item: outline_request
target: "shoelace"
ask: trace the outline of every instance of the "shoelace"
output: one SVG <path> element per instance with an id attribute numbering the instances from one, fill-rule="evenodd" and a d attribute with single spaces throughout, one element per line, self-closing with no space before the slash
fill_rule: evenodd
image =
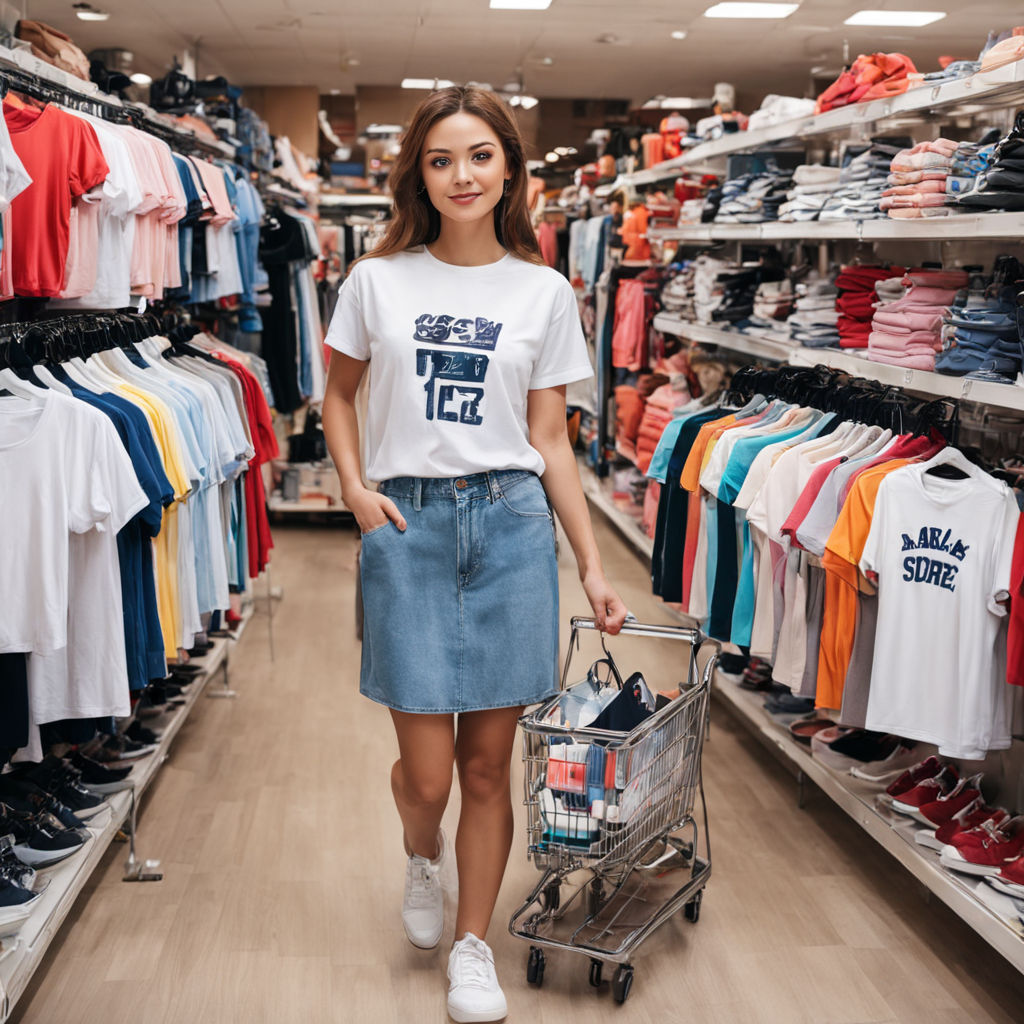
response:
<path id="1" fill-rule="evenodd" d="M 462 945 L 455 959 L 454 972 L 455 976 L 454 983 L 458 986 L 465 986 L 486 989 L 491 989 L 491 974 L 493 970 L 493 959 L 477 945 L 467 943 Z"/>
<path id="2" fill-rule="evenodd" d="M 411 864 L 407 904 L 414 909 L 429 909 L 436 901 L 436 892 L 439 881 L 437 875 L 437 871 L 430 866 L 429 862 Z"/>

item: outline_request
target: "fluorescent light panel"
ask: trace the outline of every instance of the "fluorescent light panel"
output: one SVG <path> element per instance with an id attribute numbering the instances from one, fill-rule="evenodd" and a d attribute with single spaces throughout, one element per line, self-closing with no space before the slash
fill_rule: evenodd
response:
<path id="1" fill-rule="evenodd" d="M 107 21 L 110 17 L 110 13 L 97 10 L 77 10 L 76 14 L 79 19 L 85 21 Z"/>
<path id="2" fill-rule="evenodd" d="M 703 13 L 706 18 L 752 19 L 780 19 L 788 17 L 799 8 L 799 3 L 725 2 L 721 2 L 710 7 Z"/>
<path id="3" fill-rule="evenodd" d="M 407 78 L 402 80 L 401 87 L 404 89 L 427 90 L 431 90 L 451 87 L 454 83 L 447 80 Z"/>
<path id="4" fill-rule="evenodd" d="M 545 10 L 550 7 L 552 0 L 490 0 L 490 9 L 511 10 Z"/>
<path id="5" fill-rule="evenodd" d="M 860 10 L 845 20 L 844 24 L 856 26 L 893 27 L 922 27 L 938 21 L 946 17 L 946 12 L 928 11 L 868 10 Z"/>

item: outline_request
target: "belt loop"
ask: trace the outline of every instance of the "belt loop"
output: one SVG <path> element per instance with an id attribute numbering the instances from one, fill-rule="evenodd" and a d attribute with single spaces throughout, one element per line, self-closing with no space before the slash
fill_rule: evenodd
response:
<path id="1" fill-rule="evenodd" d="M 415 511 L 419 512 L 422 508 L 422 478 L 415 478 L 413 490 L 413 506 Z"/>
<path id="2" fill-rule="evenodd" d="M 492 474 L 489 470 L 485 475 L 487 485 L 489 502 L 494 505 L 496 498 L 495 489 L 496 491 L 496 485 L 492 485 Z"/>

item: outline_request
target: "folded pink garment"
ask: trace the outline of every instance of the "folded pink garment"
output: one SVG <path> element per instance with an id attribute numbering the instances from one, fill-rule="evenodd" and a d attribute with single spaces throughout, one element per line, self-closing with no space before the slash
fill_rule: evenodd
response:
<path id="1" fill-rule="evenodd" d="M 945 182 L 948 174 L 944 168 L 936 170 L 922 170 L 897 173 L 890 173 L 887 180 L 889 185 L 908 185 L 926 181 L 939 180 Z"/>
<path id="2" fill-rule="evenodd" d="M 938 207 L 922 208 L 917 207 L 913 208 L 893 208 L 888 210 L 888 217 L 895 219 L 918 219 L 939 218 L 954 215 L 959 212 L 950 207 Z"/>
<path id="3" fill-rule="evenodd" d="M 941 350 L 941 336 L 939 332 L 916 331 L 904 334 L 875 329 L 869 334 L 868 345 L 872 350 L 876 348 L 892 351 L 916 351 L 921 352 Z"/>
<path id="4" fill-rule="evenodd" d="M 934 194 L 930 193 L 909 195 L 887 196 L 879 200 L 879 207 L 882 211 L 891 209 L 912 208 L 938 207 L 947 205 L 945 193 Z"/>
<path id="5" fill-rule="evenodd" d="M 868 355 L 869 360 L 907 368 L 934 371 L 935 362 L 934 354 L 924 355 L 895 355 L 884 352 L 873 351 L 869 350 Z"/>
<path id="6" fill-rule="evenodd" d="M 919 170 L 951 169 L 952 164 L 950 157 L 939 153 L 928 152 L 916 153 L 909 153 L 903 152 L 894 157 L 890 166 L 890 171 L 894 173 L 902 173 Z"/>
<path id="7" fill-rule="evenodd" d="M 897 196 L 910 196 L 922 194 L 937 193 L 945 194 L 946 186 L 946 175 L 942 177 L 907 185 L 891 185 L 882 192 L 882 197 Z"/>
<path id="8" fill-rule="evenodd" d="M 939 137 L 938 139 L 921 142 L 912 147 L 908 150 L 901 151 L 901 153 L 909 153 L 913 154 L 930 152 L 943 154 L 951 157 L 956 151 L 958 147 L 958 143 L 954 141 Z M 902 154 L 897 154 L 897 157 Z"/>
<path id="9" fill-rule="evenodd" d="M 886 311 L 892 313 L 908 309 L 917 312 L 921 312 L 922 308 L 948 306 L 955 299 L 958 289 L 940 288 L 932 288 L 922 285 L 913 285 L 902 298 L 886 305 Z"/>
<path id="10" fill-rule="evenodd" d="M 876 312 L 872 321 L 873 325 L 891 332 L 912 331 L 918 330 L 927 331 L 937 331 L 941 325 L 943 309 L 938 309 L 928 312 L 919 312 L 907 310 L 890 311 L 884 307 L 880 307 Z"/>

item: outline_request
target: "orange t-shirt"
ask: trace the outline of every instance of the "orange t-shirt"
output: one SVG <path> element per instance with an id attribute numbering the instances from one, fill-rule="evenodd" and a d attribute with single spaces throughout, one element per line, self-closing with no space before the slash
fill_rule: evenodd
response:
<path id="1" fill-rule="evenodd" d="M 869 532 L 879 487 L 888 474 L 911 463 L 912 459 L 896 459 L 866 470 L 857 477 L 828 540 L 822 563 L 826 573 L 826 586 L 823 622 L 819 646 L 816 707 L 841 709 L 846 674 L 850 663 L 856 629 L 859 564 Z"/>

